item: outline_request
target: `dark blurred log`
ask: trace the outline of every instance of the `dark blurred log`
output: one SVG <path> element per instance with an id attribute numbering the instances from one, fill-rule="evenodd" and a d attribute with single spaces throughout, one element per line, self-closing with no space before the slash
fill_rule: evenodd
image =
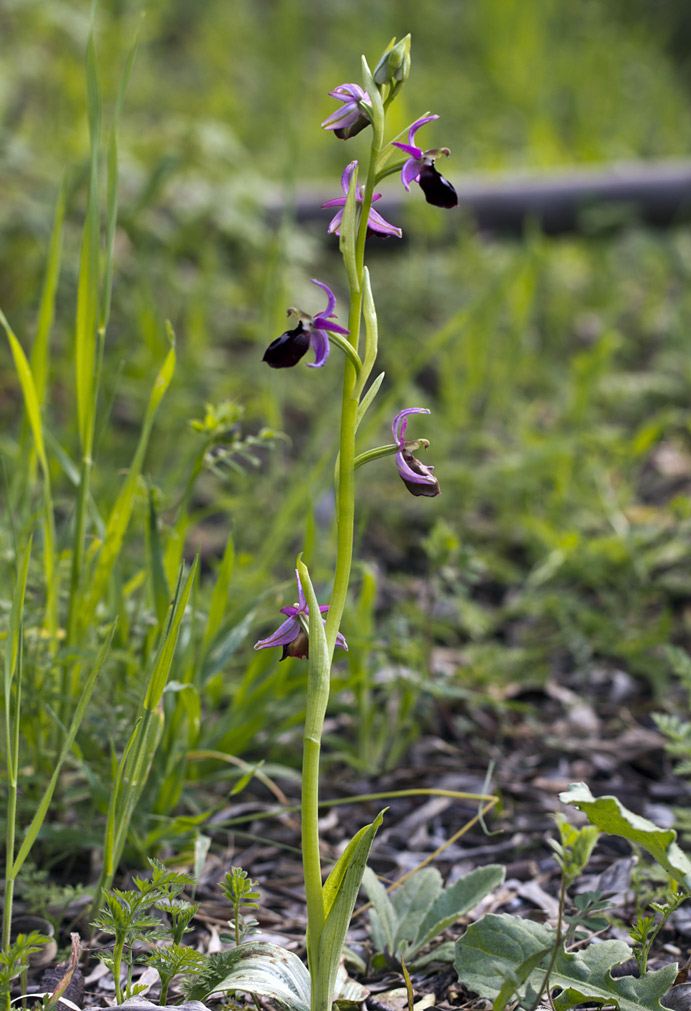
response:
<path id="1" fill-rule="evenodd" d="M 594 168 L 576 168 L 531 174 L 451 178 L 459 195 L 459 210 L 472 221 L 479 230 L 495 234 L 520 235 L 532 222 L 548 235 L 572 232 L 590 233 L 606 231 L 635 223 L 656 228 L 668 228 L 691 220 L 691 161 L 687 160 L 624 163 Z M 296 209 L 298 221 L 324 220 L 325 226 L 336 211 L 319 207 L 322 202 L 336 195 L 337 186 L 327 190 L 315 186 L 307 193 L 301 190 L 297 198 Z M 392 192 L 393 177 L 380 187 L 387 192 L 375 206 L 387 219 L 397 223 L 406 201 L 423 196 L 413 184 L 410 195 Z M 448 215 L 450 223 L 458 221 L 454 210 L 438 212 Z M 278 205 L 269 209 L 278 213 Z"/>

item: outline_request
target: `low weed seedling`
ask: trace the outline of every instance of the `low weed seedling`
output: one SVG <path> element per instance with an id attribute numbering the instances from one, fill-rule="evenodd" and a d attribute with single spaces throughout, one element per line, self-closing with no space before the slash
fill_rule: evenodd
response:
<path id="1" fill-rule="evenodd" d="M 222 892 L 231 904 L 233 911 L 233 917 L 230 925 L 233 930 L 232 939 L 227 935 L 222 935 L 221 940 L 233 940 L 236 946 L 240 945 L 245 939 L 257 926 L 257 920 L 252 917 L 246 917 L 242 911 L 242 907 L 249 909 L 257 909 L 260 894 L 257 888 L 257 882 L 251 880 L 242 868 L 234 866 L 220 885 Z"/>
<path id="2" fill-rule="evenodd" d="M 13 981 L 19 978 L 21 993 L 26 993 L 30 955 L 40 952 L 44 945 L 48 943 L 51 939 L 37 931 L 32 931 L 27 934 L 19 934 L 14 940 L 7 944 L 3 944 L 0 953 L 0 1002 L 4 1011 L 10 1011 L 11 1005 L 11 988 Z"/>
<path id="3" fill-rule="evenodd" d="M 191 951 L 182 949 L 181 942 L 186 929 L 199 907 L 178 898 L 185 887 L 194 883 L 189 875 L 169 870 L 155 860 L 151 860 L 152 875 L 150 879 L 134 878 L 135 889 L 125 890 L 112 889 L 104 894 L 103 905 L 93 924 L 101 933 L 114 935 L 114 944 L 110 951 L 100 951 L 99 956 L 113 974 L 118 1004 L 142 991 L 132 983 L 132 967 L 136 958 L 134 947 L 136 941 L 151 945 L 156 941 L 170 938 L 174 948 L 167 954 L 156 948 L 147 960 L 158 969 L 161 979 L 163 997 L 173 976 L 184 967 L 189 970 L 199 963 Z M 155 911 L 166 913 L 169 922 L 167 926 Z M 126 970 L 126 983 L 123 991 L 121 978 L 123 965 Z"/>

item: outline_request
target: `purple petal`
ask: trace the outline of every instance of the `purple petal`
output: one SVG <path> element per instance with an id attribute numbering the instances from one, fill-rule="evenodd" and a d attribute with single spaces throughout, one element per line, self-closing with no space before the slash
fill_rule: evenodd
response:
<path id="1" fill-rule="evenodd" d="M 349 330 L 333 322 L 323 312 L 313 318 L 313 325 L 315 329 L 325 330 L 329 332 L 338 333 L 346 336 L 350 334 Z"/>
<path id="2" fill-rule="evenodd" d="M 348 193 L 352 176 L 359 163 L 355 160 L 347 165 L 342 175 L 341 183 L 343 192 L 346 197 Z"/>
<path id="3" fill-rule="evenodd" d="M 298 593 L 298 608 L 299 612 L 307 612 L 307 608 L 305 595 L 302 587 L 299 575 L 299 572 L 296 568 L 295 573 L 297 583 Z"/>
<path id="4" fill-rule="evenodd" d="M 263 640 L 258 641 L 253 647 L 255 650 L 282 645 L 286 645 L 293 641 L 301 628 L 299 621 L 293 617 L 282 623 L 276 631 L 270 636 Z"/>
<path id="5" fill-rule="evenodd" d="M 331 315 L 335 306 L 336 300 L 335 296 L 327 285 L 315 279 L 311 279 L 312 283 L 320 287 L 327 295 L 327 307 L 323 312 L 318 314 L 320 316 L 325 316 L 327 317 Z"/>
<path id="6" fill-rule="evenodd" d="M 414 123 L 412 125 L 409 130 L 409 143 L 413 146 L 415 134 L 420 127 L 428 122 L 439 119 L 439 115 L 430 115 L 419 119 Z"/>
<path id="7" fill-rule="evenodd" d="M 392 142 L 392 146 L 395 146 L 411 157 L 417 160 L 421 160 L 423 158 L 424 152 L 419 148 L 413 145 L 406 144 L 399 142 Z"/>
<path id="8" fill-rule="evenodd" d="M 343 635 L 339 632 L 336 638 L 336 645 L 340 646 L 346 651 L 348 651 L 348 646 L 346 641 Z"/>
<path id="9" fill-rule="evenodd" d="M 355 83 L 348 83 L 337 86 L 333 91 L 328 93 L 329 96 L 344 102 L 356 102 L 361 101 L 370 102 L 368 93 Z"/>
<path id="10" fill-rule="evenodd" d="M 343 216 L 343 208 L 332 218 L 327 230 L 327 234 L 335 233 L 336 235 L 340 235 L 340 228 Z"/>
<path id="11" fill-rule="evenodd" d="M 335 111 L 320 124 L 322 128 L 329 130 L 333 130 L 345 128 L 353 125 L 358 121 L 362 114 L 358 106 L 346 105 Z"/>
<path id="12" fill-rule="evenodd" d="M 396 455 L 395 462 L 400 475 L 406 484 L 421 485 L 427 485 L 438 487 L 438 482 L 432 473 L 434 467 L 425 465 L 410 454 L 410 458 L 414 461 L 418 469 L 414 470 L 405 458 L 403 448 Z"/>
<path id="13" fill-rule="evenodd" d="M 341 197 L 339 198 L 334 198 L 320 205 L 323 208 L 331 207 L 335 206 L 342 207 L 346 204 L 346 198 Z"/>
<path id="14" fill-rule="evenodd" d="M 414 158 L 409 158 L 402 167 L 401 175 L 401 179 L 407 191 L 409 191 L 411 182 L 420 180 L 419 179 L 422 166 L 421 162 Z"/>
<path id="15" fill-rule="evenodd" d="M 402 447 L 405 441 L 404 437 L 407 424 L 407 416 L 411 414 L 430 414 L 430 409 L 415 407 L 405 409 L 397 414 L 392 424 L 392 431 L 394 439 L 399 447 Z"/>
<path id="16" fill-rule="evenodd" d="M 315 368 L 323 367 L 326 363 L 329 357 L 330 345 L 328 337 L 324 330 L 318 329 L 312 329 L 310 336 L 311 344 L 315 354 L 315 363 L 308 363 L 308 367 Z"/>
<path id="17" fill-rule="evenodd" d="M 301 612 L 298 606 L 287 606 L 280 609 L 280 613 L 282 613 L 291 617 L 296 615 Z"/>
<path id="18" fill-rule="evenodd" d="M 368 227 L 375 232 L 387 235 L 391 235 L 402 238 L 402 229 L 386 221 L 375 209 L 371 208 L 369 214 L 367 221 Z"/>

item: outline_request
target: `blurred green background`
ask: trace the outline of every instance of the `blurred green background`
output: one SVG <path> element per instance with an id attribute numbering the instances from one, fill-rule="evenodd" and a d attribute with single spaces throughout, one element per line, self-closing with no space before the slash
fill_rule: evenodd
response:
<path id="1" fill-rule="evenodd" d="M 340 382 L 338 353 L 325 369 L 273 373 L 260 362 L 265 346 L 285 328 L 285 307 L 322 308 L 309 279 L 315 276 L 346 295 L 337 247 L 325 234 L 330 215 L 298 227 L 292 214 L 296 195 L 331 187 L 337 196 L 345 162 L 366 156 L 366 134 L 344 144 L 318 125 L 335 107 L 327 92 L 342 82 L 360 80 L 360 53 L 373 65 L 391 37 L 413 33 L 413 70 L 393 115 L 392 134 L 430 109 L 442 118 L 426 128 L 424 143 L 452 149 L 443 171 L 460 189 L 464 175 L 685 156 L 691 144 L 688 5 L 625 0 L 479 0 L 415 3 L 404 0 L 196 0 L 101 0 L 96 37 L 106 122 L 110 121 L 122 64 L 145 11 L 137 55 L 120 125 L 120 200 L 111 324 L 107 332 L 94 494 L 105 506 L 114 500 L 137 436 L 150 386 L 167 346 L 164 321 L 169 318 L 177 336 L 179 367 L 153 435 L 146 466 L 164 528 L 189 483 L 202 438 L 190 422 L 204 418 L 208 403 L 227 418 L 191 492 L 185 554 L 203 556 L 201 598 L 232 530 L 237 558 L 227 602 L 227 624 L 236 634 L 207 695 L 210 708 L 237 707 L 215 736 L 213 718 L 203 726 L 204 743 L 241 753 L 273 747 L 276 728 L 298 725 L 304 670 L 251 650 L 289 598 L 295 553 L 303 548 L 326 595 L 333 547 L 330 493 Z M 472 223 L 424 204 L 419 190 L 406 196 L 394 176 L 381 189 L 403 198 L 404 241 L 371 242 L 369 259 L 380 322 L 382 393 L 362 428 L 362 447 L 388 441 L 391 419 L 404 405 L 428 406 L 411 435 L 427 438 L 444 494 L 431 502 L 412 499 L 386 460 L 359 472 L 357 574 L 345 631 L 353 646 L 349 662 L 339 664 L 340 705 L 360 744 L 334 746 L 374 766 L 396 761 L 440 695 L 463 705 L 499 705 L 516 686 L 623 667 L 661 695 L 670 678 L 664 646 L 688 642 L 691 445 L 689 426 L 691 238 L 684 227 L 652 235 L 631 222 L 613 231 L 595 217 L 587 234 L 547 239 L 533 226 L 519 242 L 477 235 Z M 48 423 L 65 449 L 75 453 L 71 356 L 76 288 L 88 169 L 84 57 L 89 29 L 89 4 L 41 0 L 5 0 L 0 9 L 0 304 L 27 350 L 31 346 L 55 203 L 63 179 L 67 188 L 66 227 L 52 348 Z M 9 353 L 0 350 L 0 449 L 10 474 L 17 463 L 20 395 Z M 122 580 L 136 577 L 148 508 L 143 488 L 123 565 Z M 384 696 L 377 738 L 370 692 Z M 67 481 L 56 461 L 56 483 Z"/>

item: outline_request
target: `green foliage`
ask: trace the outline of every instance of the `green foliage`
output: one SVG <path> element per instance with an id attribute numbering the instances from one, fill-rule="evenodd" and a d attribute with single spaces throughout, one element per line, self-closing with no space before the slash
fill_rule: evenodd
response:
<path id="1" fill-rule="evenodd" d="M 185 977 L 195 977 L 203 972 L 206 966 L 206 958 L 204 954 L 192 948 L 174 942 L 170 945 L 158 946 L 152 949 L 146 959 L 146 964 L 155 969 L 159 974 L 161 982 L 160 1006 L 166 1006 L 168 990 L 173 977 L 180 974 Z"/>
<path id="2" fill-rule="evenodd" d="M 560 835 L 560 841 L 550 839 L 550 844 L 555 852 L 556 859 L 561 871 L 566 887 L 584 870 L 589 860 L 600 833 L 598 828 L 593 825 L 589 825 L 579 829 L 572 825 L 561 812 L 557 812 L 555 819 Z"/>
<path id="3" fill-rule="evenodd" d="M 506 914 L 490 914 L 471 926 L 457 942 L 455 967 L 460 979 L 480 995 L 493 1001 L 496 1011 L 502 1011 L 509 1001 L 518 1000 L 518 1008 L 533 1008 L 543 988 L 549 971 L 549 987 L 559 987 L 560 993 L 552 998 L 556 1011 L 564 1011 L 586 1001 L 615 1005 L 621 1011 L 659 1011 L 661 999 L 672 984 L 677 972 L 676 965 L 670 965 L 637 979 L 631 976 L 612 978 L 611 969 L 630 957 L 630 950 L 626 942 L 613 940 L 590 945 L 581 952 L 568 953 L 560 946 L 555 961 L 549 970 L 550 956 L 559 936 L 554 928 Z"/>
<path id="4" fill-rule="evenodd" d="M 498 865 L 487 865 L 465 875 L 448 888 L 443 890 L 441 876 L 435 868 L 424 868 L 411 876 L 389 896 L 375 874 L 367 867 L 362 882 L 373 907 L 370 916 L 372 939 L 376 952 L 375 961 L 388 962 L 398 965 L 403 960 L 410 969 L 431 959 L 452 960 L 454 952 L 443 945 L 434 947 L 430 954 L 421 959 L 416 957 L 448 927 L 473 908 L 504 880 L 505 869 Z"/>
<path id="5" fill-rule="evenodd" d="M 559 795 L 563 803 L 572 804 L 584 812 L 591 824 L 601 830 L 624 838 L 646 850 L 653 858 L 688 894 L 691 890 L 691 862 L 676 842 L 677 832 L 671 829 L 661 829 L 649 820 L 630 811 L 614 796 L 594 798 L 585 783 L 570 784 L 570 788 Z"/>
<path id="6" fill-rule="evenodd" d="M 45 944 L 49 943 L 50 938 L 34 930 L 27 934 L 20 933 L 10 944 L 1 946 L 0 955 L 0 1004 L 5 1011 L 10 1011 L 11 1003 L 11 983 L 18 976 L 22 976 L 22 992 L 26 992 L 26 977 L 29 964 L 29 956 L 40 951 Z"/>
<path id="7" fill-rule="evenodd" d="M 256 918 L 247 919 L 241 911 L 242 906 L 251 909 L 257 909 L 260 894 L 257 890 L 257 882 L 250 879 L 246 871 L 235 865 L 226 875 L 225 881 L 220 883 L 221 890 L 230 903 L 233 909 L 233 915 L 231 926 L 234 930 L 234 944 L 239 945 L 257 924 Z"/>
<path id="8" fill-rule="evenodd" d="M 640 915 L 628 932 L 634 943 L 634 953 L 638 966 L 641 975 L 647 971 L 648 958 L 653 944 L 658 934 L 670 917 L 688 897 L 688 893 L 669 889 L 665 897 L 662 901 L 650 903 L 654 915 Z"/>
<path id="9" fill-rule="evenodd" d="M 171 972 L 173 965 L 185 963 L 187 971 L 195 972 L 200 961 L 181 952 L 180 943 L 185 930 L 199 906 L 179 900 L 179 896 L 185 887 L 193 883 L 189 875 L 169 870 L 156 860 L 150 860 L 152 875 L 150 879 L 134 878 L 135 889 L 125 890 L 114 889 L 103 894 L 103 907 L 95 918 L 93 924 L 98 930 L 115 938 L 112 951 L 99 951 L 99 957 L 113 974 L 118 1002 L 135 995 L 139 991 L 131 982 L 131 970 L 135 957 L 133 946 L 135 941 L 143 941 L 148 944 L 170 937 L 175 950 L 166 956 L 158 949 L 146 959 L 157 967 L 161 976 L 162 987 L 165 991 L 176 970 Z M 128 970 L 126 989 L 121 990 L 121 968 L 124 961 Z M 153 910 L 165 911 L 169 919 L 168 927 Z"/>

